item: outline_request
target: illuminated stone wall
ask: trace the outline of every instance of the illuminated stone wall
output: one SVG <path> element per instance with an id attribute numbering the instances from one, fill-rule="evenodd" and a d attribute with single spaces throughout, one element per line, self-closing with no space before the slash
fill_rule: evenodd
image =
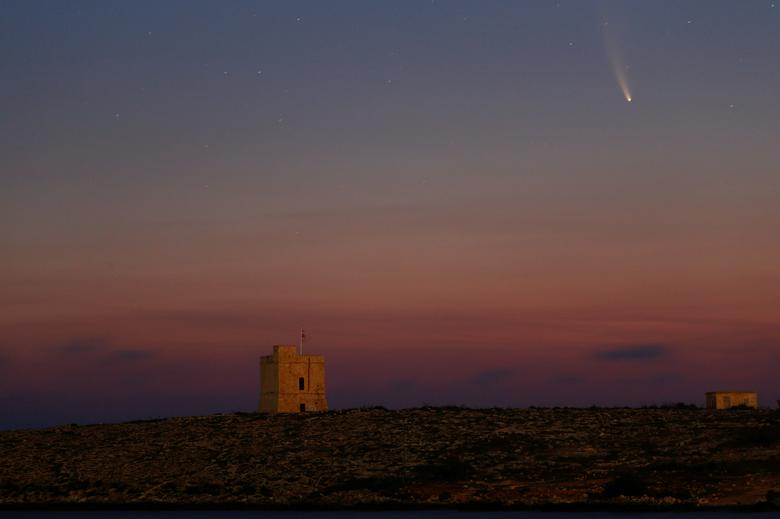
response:
<path id="1" fill-rule="evenodd" d="M 325 374 L 324 359 L 322 355 L 299 355 L 295 345 L 278 345 L 273 347 L 273 355 L 260 357 L 260 399 L 259 408 L 260 412 L 279 413 L 294 413 L 304 411 L 323 411 L 328 409 L 325 391 Z"/>
<path id="2" fill-rule="evenodd" d="M 756 392 L 710 392 L 706 394 L 706 405 L 707 409 L 728 409 L 733 407 L 744 406 L 754 408 L 758 408 L 758 397 Z"/>

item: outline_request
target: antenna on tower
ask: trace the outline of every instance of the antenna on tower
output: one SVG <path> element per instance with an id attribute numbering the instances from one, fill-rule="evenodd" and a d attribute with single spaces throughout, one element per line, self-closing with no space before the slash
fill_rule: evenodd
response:
<path id="1" fill-rule="evenodd" d="M 303 355 L 303 345 L 305 337 L 305 333 L 303 328 L 302 327 L 300 331 L 299 348 L 299 355 Z"/>

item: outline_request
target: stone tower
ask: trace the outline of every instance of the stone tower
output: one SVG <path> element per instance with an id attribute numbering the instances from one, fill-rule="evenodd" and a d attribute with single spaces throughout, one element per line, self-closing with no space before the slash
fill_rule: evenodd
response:
<path id="1" fill-rule="evenodd" d="M 324 411 L 328 409 L 325 391 L 325 378 L 324 359 L 322 355 L 299 355 L 296 345 L 274 345 L 272 355 L 262 356 L 260 360 L 260 396 L 259 411 L 271 413 L 293 413 L 309 411 Z"/>

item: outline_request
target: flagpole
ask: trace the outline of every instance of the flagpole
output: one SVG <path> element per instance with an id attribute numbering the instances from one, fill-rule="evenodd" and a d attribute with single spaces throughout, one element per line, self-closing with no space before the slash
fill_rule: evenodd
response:
<path id="1" fill-rule="evenodd" d="M 300 346 L 299 347 L 299 355 L 303 355 L 303 346 L 304 330 L 305 329 L 301 328 L 299 342 Z"/>

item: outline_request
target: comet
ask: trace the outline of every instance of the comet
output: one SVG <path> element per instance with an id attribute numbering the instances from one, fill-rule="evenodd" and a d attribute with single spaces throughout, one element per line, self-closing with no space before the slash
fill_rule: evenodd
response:
<path id="1" fill-rule="evenodd" d="M 618 23 L 614 16 L 611 21 L 607 17 L 603 2 L 602 4 L 601 15 L 602 21 L 602 34 L 607 56 L 611 65 L 616 81 L 627 103 L 631 103 L 633 98 L 627 72 L 628 68 L 625 62 L 622 43 L 623 38 L 622 31 L 626 23 Z"/>
<path id="2" fill-rule="evenodd" d="M 623 58 L 619 48 L 612 44 L 607 39 L 607 53 L 618 85 L 626 101 L 630 103 L 633 98 L 627 75 L 627 68 L 624 63 Z"/>

